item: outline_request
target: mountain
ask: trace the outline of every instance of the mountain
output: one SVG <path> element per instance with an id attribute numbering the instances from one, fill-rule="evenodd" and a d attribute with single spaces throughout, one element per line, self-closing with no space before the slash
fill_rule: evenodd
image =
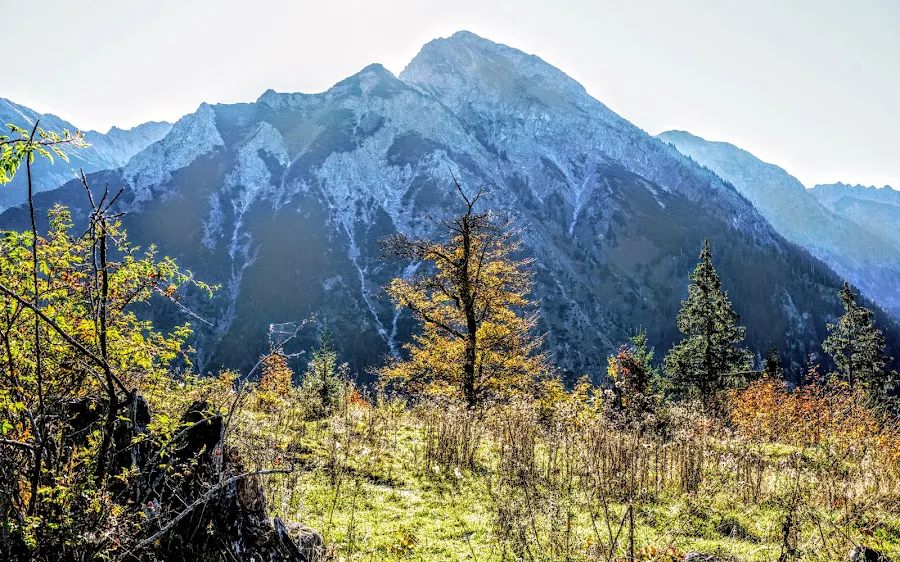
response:
<path id="1" fill-rule="evenodd" d="M 825 323 L 839 313 L 839 278 L 806 251 L 785 240 L 734 187 L 663 142 L 644 133 L 588 95 L 577 82 L 539 58 L 464 32 L 428 43 L 398 77 L 375 63 L 320 94 L 284 94 L 268 91 L 253 103 L 202 106 L 176 123 L 166 137 L 137 154 L 123 168 L 91 174 L 91 183 L 127 186 L 121 202 L 130 239 L 146 245 L 151 241 L 207 282 L 223 286 L 212 300 L 195 300 L 190 306 L 212 326 L 199 325 L 197 363 L 207 371 L 223 366 L 247 369 L 263 351 L 271 324 L 298 322 L 314 312 L 326 319 L 342 357 L 361 373 L 401 350 L 413 327 L 409 315 L 394 308 L 380 289 L 394 276 L 414 274 L 419 265 L 383 261 L 377 240 L 397 231 L 426 236 L 435 231 L 429 219 L 458 209 L 452 182 L 455 176 L 466 189 L 489 188 L 484 205 L 511 214 L 523 230 L 524 253 L 535 258 L 535 290 L 549 350 L 568 376 L 604 376 L 607 356 L 641 327 L 661 353 L 679 339 L 675 318 L 705 236 L 711 239 L 715 264 L 748 329 L 750 346 L 759 353 L 781 344 L 786 362 L 799 369 L 825 338 Z M 83 192 L 69 185 L 37 197 L 42 209 L 60 201 L 70 206 L 77 222 L 87 217 Z M 0 214 L 0 228 L 26 228 L 28 212 L 22 206 Z M 292 343 L 299 350 L 315 344 L 315 333 L 304 333 Z M 889 341 L 897 342 L 896 326 L 887 324 Z"/>
<path id="2" fill-rule="evenodd" d="M 880 188 L 838 183 L 829 185 L 817 185 L 808 191 L 825 207 L 854 224 L 859 228 L 873 233 L 893 248 L 900 248 L 900 192 L 888 186 Z"/>
<path id="3" fill-rule="evenodd" d="M 900 192 L 888 185 L 881 188 L 873 186 L 851 185 L 838 182 L 834 184 L 819 184 L 808 190 L 824 204 L 835 211 L 836 203 L 841 199 L 845 199 L 847 203 L 852 200 L 865 200 L 893 206 L 900 207 Z"/>
<path id="4" fill-rule="evenodd" d="M 164 122 L 148 122 L 128 130 L 113 127 L 106 134 L 90 131 L 84 132 L 85 142 L 90 145 L 85 148 L 70 148 L 65 151 L 70 160 L 53 166 L 34 166 L 33 183 L 35 192 L 51 190 L 71 180 L 76 172 L 83 168 L 86 173 L 122 167 L 133 156 L 151 144 L 163 138 L 170 131 L 172 124 Z M 42 114 L 4 98 L 0 98 L 0 125 L 8 132 L 5 126 L 10 123 L 29 130 L 39 118 L 41 129 L 59 132 L 66 129 L 73 133 L 79 128 L 53 114 Z M 24 174 L 17 177 L 9 184 L 0 189 L 0 210 L 23 203 L 27 196 L 27 185 Z"/>
<path id="5" fill-rule="evenodd" d="M 896 227 L 900 222 L 900 194 L 889 188 L 885 190 L 838 185 L 821 186 L 808 190 L 795 178 L 778 166 L 763 162 L 748 152 L 725 142 L 711 142 L 683 131 L 669 131 L 659 135 L 660 139 L 673 145 L 682 153 L 711 170 L 736 187 L 785 238 L 807 249 L 897 318 L 900 318 L 900 297 L 894 289 L 900 281 L 900 236 Z"/>

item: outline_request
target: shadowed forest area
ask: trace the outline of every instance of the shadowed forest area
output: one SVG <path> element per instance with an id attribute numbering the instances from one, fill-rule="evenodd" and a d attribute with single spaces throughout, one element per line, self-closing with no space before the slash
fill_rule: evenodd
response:
<path id="1" fill-rule="evenodd" d="M 884 336 L 849 284 L 834 296 L 845 312 L 829 326 L 822 363 L 811 358 L 800 383 L 788 382 L 776 349 L 760 364 L 743 344 L 746 332 L 715 267 L 715 239 L 704 242 L 676 319 L 683 340 L 663 354 L 648 347 L 646 335 L 637 331 L 608 361 L 606 382 L 563 384 L 538 330 L 538 310 L 531 298 L 533 261 L 521 253 L 521 234 L 512 218 L 483 207 L 482 191 L 456 183 L 457 209 L 434 222 L 441 235 L 432 239 L 397 234 L 380 241 L 384 259 L 420 265 L 384 288 L 393 303 L 411 314 L 419 328 L 401 353 L 382 362 L 373 385 L 361 386 L 337 352 L 325 318 L 311 318 L 286 333 L 270 331 L 270 348 L 248 372 L 193 372 L 190 325 L 204 320 L 182 303 L 188 290 L 211 295 L 217 290 L 173 260 L 129 243 L 116 206 L 119 190 L 80 179 L 91 209 L 87 231 L 76 230 L 65 206 L 51 209 L 49 231 L 39 233 L 31 186 L 32 166 L 44 166 L 84 142 L 79 132 L 45 132 L 36 125 L 0 136 L 0 184 L 26 174 L 32 230 L 3 232 L 0 246 L 0 560 L 258 560 L 696 561 L 885 560 L 900 558 L 900 402 Z M 182 308 L 183 323 L 167 334 L 154 329 L 146 310 L 166 301 Z M 306 369 L 296 373 L 284 346 L 300 333 L 317 333 L 320 345 L 302 356 Z"/>

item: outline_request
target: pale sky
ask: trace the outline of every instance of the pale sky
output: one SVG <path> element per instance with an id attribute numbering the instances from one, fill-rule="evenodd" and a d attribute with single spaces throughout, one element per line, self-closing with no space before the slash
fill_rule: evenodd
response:
<path id="1" fill-rule="evenodd" d="M 282 92 L 319 92 L 375 61 L 397 74 L 427 41 L 464 29 L 533 54 L 562 69 L 613 110 L 651 134 L 679 128 L 711 140 L 728 141 L 788 170 L 808 186 L 838 181 L 900 187 L 900 0 L 758 0 L 754 1 L 706 0 L 611 1 L 585 0 L 320 1 L 256 0 L 0 0 L 4 66 L 0 95 L 41 112 L 55 113 L 82 128 L 106 131 L 112 124 L 127 128 L 148 120 L 176 120 L 202 103 L 253 101 L 269 87 Z M 13 64 L 12 57 L 31 61 Z"/>

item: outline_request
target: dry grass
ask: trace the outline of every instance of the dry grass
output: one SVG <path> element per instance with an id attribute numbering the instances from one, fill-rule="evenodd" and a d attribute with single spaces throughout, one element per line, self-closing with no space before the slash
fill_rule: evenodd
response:
<path id="1" fill-rule="evenodd" d="M 236 438 L 243 440 L 247 458 L 263 466 L 276 462 L 297 467 L 297 472 L 270 480 L 266 491 L 274 512 L 322 531 L 335 560 L 679 560 L 687 550 L 728 553 L 739 560 L 841 560 L 856 544 L 867 544 L 895 558 L 900 553 L 900 474 L 876 439 L 865 446 L 842 446 L 825 430 L 822 439 L 802 442 L 768 432 L 763 440 L 746 422 L 720 423 L 688 405 L 670 405 L 649 419 L 627 421 L 604 411 L 600 397 L 583 392 L 555 394 L 552 404 L 523 400 L 474 412 L 450 401 L 412 406 L 383 399 L 342 401 L 337 413 L 326 419 L 308 422 L 296 413 L 305 409 L 288 396 L 279 407 L 256 411 L 250 406 L 240 413 Z"/>

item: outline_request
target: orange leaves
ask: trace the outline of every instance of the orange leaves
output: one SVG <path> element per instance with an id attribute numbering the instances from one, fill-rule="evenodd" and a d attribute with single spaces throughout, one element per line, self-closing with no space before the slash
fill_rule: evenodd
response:
<path id="1" fill-rule="evenodd" d="M 673 546 L 667 546 L 664 551 L 661 551 L 656 547 L 652 545 L 648 545 L 641 548 L 638 553 L 638 560 L 645 561 L 643 560 L 651 561 L 649 560 L 668 562 L 673 562 L 683 560 L 686 554 Z"/>
<path id="2" fill-rule="evenodd" d="M 731 420 L 740 431 L 752 439 L 759 441 L 774 441 L 785 435 L 790 430 L 796 410 L 787 398 L 791 395 L 787 391 L 785 383 L 766 377 L 758 381 L 753 382 L 746 390 L 734 392 L 730 397 L 731 415 Z"/>
<path id="3" fill-rule="evenodd" d="M 900 462 L 900 432 L 883 421 L 877 412 L 872 409 L 863 394 L 852 391 L 846 383 L 825 384 L 812 375 L 813 383 L 791 391 L 784 382 L 765 377 L 750 384 L 746 390 L 732 392 L 729 399 L 731 421 L 740 432 L 756 441 L 780 442 L 797 446 L 806 446 L 827 444 L 845 450 L 868 450 L 879 455 L 887 462 Z"/>
<path id="4" fill-rule="evenodd" d="M 371 405 L 369 403 L 358 389 L 353 388 L 350 393 L 347 400 L 350 405 L 358 407 L 368 407 Z"/>
<path id="5" fill-rule="evenodd" d="M 279 397 L 286 397 L 290 392 L 292 388 L 293 371 L 289 366 L 286 358 L 283 354 L 277 353 L 272 353 L 262 358 L 262 375 L 260 383 L 260 390 L 273 393 Z"/>

